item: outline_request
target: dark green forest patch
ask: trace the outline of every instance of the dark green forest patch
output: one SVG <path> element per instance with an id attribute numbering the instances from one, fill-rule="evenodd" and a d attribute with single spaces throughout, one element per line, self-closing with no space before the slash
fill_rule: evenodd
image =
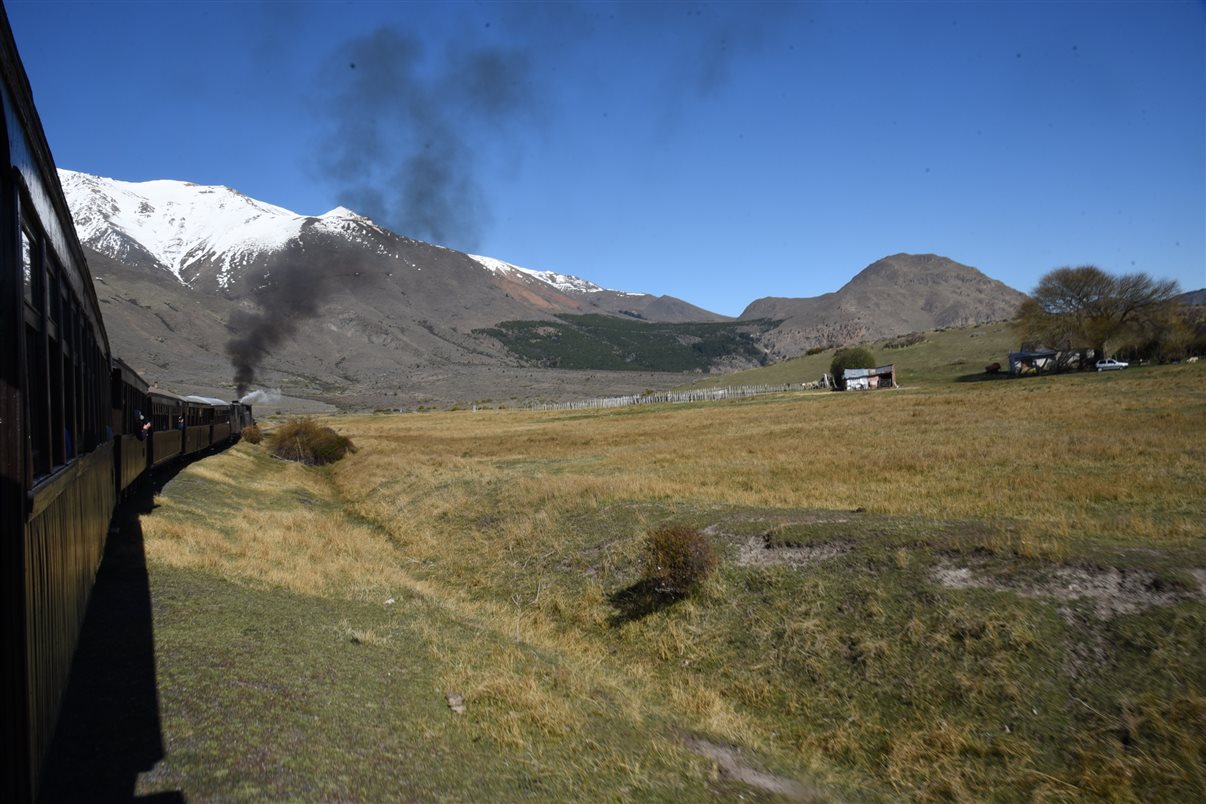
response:
<path id="1" fill-rule="evenodd" d="M 476 330 L 475 334 L 487 335 L 498 340 L 514 355 L 533 364 L 552 368 L 623 371 L 709 372 L 720 360 L 734 359 L 754 365 L 765 365 L 769 358 L 760 343 L 760 336 L 781 322 L 764 319 L 750 321 L 709 323 L 653 323 L 596 314 L 583 315 L 559 315 L 555 321 L 505 321 L 495 327 Z"/>

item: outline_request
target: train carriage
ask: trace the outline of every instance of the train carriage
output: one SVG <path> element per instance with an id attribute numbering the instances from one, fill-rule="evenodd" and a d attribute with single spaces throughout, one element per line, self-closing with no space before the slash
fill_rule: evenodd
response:
<path id="1" fill-rule="evenodd" d="M 207 449 L 212 445 L 212 429 L 215 411 L 212 404 L 185 397 L 183 401 L 183 411 L 184 439 L 183 454 L 191 455 Z"/>
<path id="2" fill-rule="evenodd" d="M 148 386 L 133 368 L 112 356 L 94 288 L 5 13 L 0 4 L 0 147 L 7 162 L 0 168 L 0 574 L 3 719 L 0 723 L 4 759 L 0 801 L 31 801 L 37 797 L 39 775 L 55 726 L 59 707 L 115 505 L 149 469 L 235 441 L 244 426 L 253 423 L 250 406 L 201 397 L 183 398 Z"/>
<path id="3" fill-rule="evenodd" d="M 210 423 L 210 444 L 214 446 L 233 442 L 232 435 L 237 435 L 232 429 L 232 421 L 234 408 L 238 403 L 228 402 L 214 398 L 193 395 L 184 397 L 187 402 L 205 406 L 208 410 L 207 417 Z"/>
<path id="4" fill-rule="evenodd" d="M 3 628 L 3 736 L 4 768 L 0 799 L 26 801 L 36 796 L 37 776 L 50 739 L 91 587 L 100 561 L 116 495 L 113 473 L 113 442 L 107 438 L 111 420 L 109 344 L 92 283 L 5 13 L 0 12 L 0 146 L 6 161 L 0 173 L 0 503 L 0 561 Z"/>
<path id="5" fill-rule="evenodd" d="M 169 393 L 153 389 L 149 394 L 152 427 L 150 467 L 157 467 L 183 454 L 184 450 L 184 420 L 185 404 L 182 398 Z"/>
<path id="6" fill-rule="evenodd" d="M 118 496 L 126 494 L 134 483 L 147 470 L 150 451 L 149 434 L 143 427 L 149 420 L 150 405 L 147 382 L 122 360 L 116 357 L 112 362 L 111 386 L 112 426 L 115 454 L 115 474 Z"/>

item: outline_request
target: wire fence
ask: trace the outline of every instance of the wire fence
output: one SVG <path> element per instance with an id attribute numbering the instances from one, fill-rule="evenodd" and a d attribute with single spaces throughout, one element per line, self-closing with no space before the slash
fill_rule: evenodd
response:
<path id="1" fill-rule="evenodd" d="M 575 410 L 617 408 L 635 405 L 713 401 L 804 391 L 824 387 L 821 382 L 798 384 L 769 384 L 662 392 L 555 403 L 538 404 L 530 406 L 536 410 Z"/>

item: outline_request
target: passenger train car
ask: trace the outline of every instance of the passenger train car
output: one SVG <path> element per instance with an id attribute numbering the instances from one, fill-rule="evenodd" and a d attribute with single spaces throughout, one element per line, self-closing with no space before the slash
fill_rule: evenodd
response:
<path id="1" fill-rule="evenodd" d="M 113 356 L 89 273 L 5 13 L 0 6 L 0 142 L 4 160 L 0 175 L 0 569 L 3 713 L 3 779 L 0 783 L 0 801 L 26 801 L 36 798 L 40 770 L 51 739 L 83 618 L 116 503 L 155 467 L 233 442 L 252 420 L 249 406 L 199 397 L 180 397 L 150 387 L 127 363 Z"/>

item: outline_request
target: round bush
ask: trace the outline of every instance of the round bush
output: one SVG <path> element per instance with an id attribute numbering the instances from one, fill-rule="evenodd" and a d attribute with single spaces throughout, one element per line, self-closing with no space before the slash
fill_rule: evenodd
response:
<path id="1" fill-rule="evenodd" d="M 679 595 L 687 593 L 696 587 L 712 573 L 718 564 L 716 554 L 707 538 L 697 530 L 681 526 L 672 526 L 653 531 L 647 536 L 644 564 L 644 580 L 652 584 L 658 592 Z"/>
<path id="2" fill-rule="evenodd" d="M 261 431 L 256 425 L 248 425 L 243 428 L 241 432 L 241 438 L 251 444 L 260 444 L 263 438 Z"/>
<path id="3" fill-rule="evenodd" d="M 271 453 L 277 457 L 310 465 L 321 465 L 331 463 L 356 450 L 351 440 L 329 427 L 320 426 L 311 418 L 293 418 L 271 432 Z"/>

